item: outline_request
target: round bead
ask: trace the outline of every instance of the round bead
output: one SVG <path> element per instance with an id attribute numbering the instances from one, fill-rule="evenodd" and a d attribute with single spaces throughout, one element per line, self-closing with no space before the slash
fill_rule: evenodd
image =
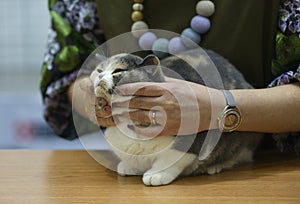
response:
<path id="1" fill-rule="evenodd" d="M 202 0 L 203 1 L 199 1 L 196 6 L 196 10 L 197 14 L 198 14 L 202 16 L 209 17 L 214 14 L 215 10 L 215 6 L 213 2 L 212 1 Z"/>
<path id="2" fill-rule="evenodd" d="M 150 32 L 147 32 L 145 33 L 140 37 L 138 42 L 140 47 L 144 50 L 151 50 L 154 43 L 157 39 L 156 35 L 154 33 Z"/>
<path id="3" fill-rule="evenodd" d="M 168 56 L 168 47 L 169 41 L 166 39 L 164 38 L 160 38 L 158 39 L 153 43 L 152 50 L 154 54 L 160 58 L 164 58 L 164 57 Z"/>
<path id="4" fill-rule="evenodd" d="M 138 38 L 148 30 L 148 25 L 143 21 L 138 21 L 134 23 L 133 22 L 131 29 L 132 35 L 137 38 Z"/>
<path id="5" fill-rule="evenodd" d="M 191 25 L 190 23 L 192 29 L 197 32 L 201 34 L 202 34 L 206 33 L 209 29 L 211 25 L 210 20 L 208 18 L 201 16 L 196 16 L 192 18 L 191 23 Z"/>
<path id="6" fill-rule="evenodd" d="M 139 3 L 134 3 L 132 7 L 133 10 L 136 11 L 143 11 L 143 4 Z"/>
<path id="7" fill-rule="evenodd" d="M 176 54 L 184 51 L 187 50 L 187 49 L 182 42 L 181 38 L 179 37 L 175 37 L 173 38 L 169 41 L 168 48 L 169 52 L 172 54 Z"/>
<path id="8" fill-rule="evenodd" d="M 186 30 L 185 28 L 181 34 L 182 37 L 181 38 L 182 43 L 188 48 L 191 49 L 197 47 L 197 46 L 201 41 L 201 36 L 196 32 L 192 29 L 190 28 L 186 28 Z"/>
<path id="9" fill-rule="evenodd" d="M 139 21 L 143 19 L 143 16 L 142 12 L 138 11 L 133 11 L 131 16 L 132 20 L 132 21 L 137 22 L 135 21 Z"/>

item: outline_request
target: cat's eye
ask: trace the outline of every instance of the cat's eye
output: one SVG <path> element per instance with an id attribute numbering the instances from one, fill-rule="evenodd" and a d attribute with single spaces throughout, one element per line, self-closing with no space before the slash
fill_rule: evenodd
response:
<path id="1" fill-rule="evenodd" d="M 97 72 L 100 73 L 103 71 L 101 69 L 97 69 Z"/>
<path id="2" fill-rule="evenodd" d="M 119 73 L 125 71 L 124 69 L 119 68 L 115 69 L 112 73 L 114 74 Z"/>

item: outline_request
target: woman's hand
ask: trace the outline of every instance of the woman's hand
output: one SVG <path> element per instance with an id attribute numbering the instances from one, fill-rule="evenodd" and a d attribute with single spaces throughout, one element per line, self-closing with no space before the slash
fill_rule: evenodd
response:
<path id="1" fill-rule="evenodd" d="M 136 111 L 124 113 L 122 116 L 138 122 L 140 124 L 151 124 L 149 127 L 137 126 L 132 127 L 137 133 L 148 136 L 169 135 L 186 135 L 209 129 L 211 124 L 212 114 L 212 101 L 218 101 L 219 113 L 225 106 L 225 101 L 224 97 L 220 91 L 197 84 L 175 79 L 169 79 L 164 83 L 157 83 L 145 82 L 133 83 L 119 86 L 118 88 L 120 95 L 130 95 L 135 96 L 129 101 L 118 103 L 114 103 L 112 107 L 120 107 L 124 108 L 137 109 Z M 212 100 L 212 98 L 217 98 L 220 100 Z M 215 123 L 214 126 L 218 127 Z"/>
<path id="2" fill-rule="evenodd" d="M 84 78 L 77 79 L 75 83 L 72 84 L 69 90 L 68 95 L 69 100 L 72 102 L 72 105 L 79 114 L 86 118 L 87 118 L 103 127 L 106 127 L 116 125 L 111 114 L 111 108 L 108 103 L 104 99 L 100 98 L 96 98 L 93 92 L 93 89 L 91 80 L 87 77 L 82 77 Z"/>

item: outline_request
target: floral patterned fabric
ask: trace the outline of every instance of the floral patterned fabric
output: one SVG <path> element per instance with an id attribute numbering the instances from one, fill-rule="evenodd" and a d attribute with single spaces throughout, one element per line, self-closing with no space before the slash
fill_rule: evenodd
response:
<path id="1" fill-rule="evenodd" d="M 300 81 L 300 64 L 298 68 L 296 71 L 297 72 L 289 71 L 284 73 L 279 76 L 271 82 L 268 86 L 269 88 L 282 85 L 291 83 L 298 82 Z"/>
<path id="2" fill-rule="evenodd" d="M 275 54 L 274 59 L 272 63 L 272 71 L 275 76 L 279 76 L 283 73 L 285 74 L 275 80 L 278 81 L 278 84 L 285 83 L 284 80 L 288 80 L 288 78 L 293 81 L 293 78 L 297 81 L 297 75 L 299 80 L 300 55 L 300 0 L 285 0 L 281 5 L 278 12 L 278 30 L 276 38 L 276 43 Z M 276 85 L 276 82 L 272 82 L 271 85 L 272 86 Z M 280 82 L 281 78 L 284 81 Z"/>
<path id="3" fill-rule="evenodd" d="M 281 3 L 278 13 L 278 30 L 276 38 L 276 47 L 274 59 L 272 63 L 272 71 L 275 77 L 277 76 L 269 85 L 268 87 L 273 87 L 296 82 L 300 82 L 300 0 L 286 0 Z M 283 152 L 295 152 L 300 155 L 300 133 L 287 133 L 285 134 L 274 134 L 273 137 L 277 143 L 277 147 Z"/>
<path id="4" fill-rule="evenodd" d="M 94 49 L 104 41 L 104 37 L 101 28 L 100 30 L 96 6 L 95 2 L 91 0 L 49 0 L 48 3 L 51 19 L 51 26 L 49 30 L 47 49 L 42 69 L 40 85 L 45 109 L 44 114 L 45 119 L 52 128 L 54 133 L 65 138 L 70 139 L 76 138 L 77 134 L 74 127 L 73 120 L 72 109 L 67 97 L 67 90 L 71 83 L 74 82 L 77 76 L 77 71 L 88 56 Z"/>
<path id="5" fill-rule="evenodd" d="M 67 139 L 72 139 L 78 137 L 73 124 L 71 105 L 67 98 L 67 91 L 69 86 L 76 78 L 78 69 L 86 58 L 97 46 L 105 41 L 104 36 L 100 28 L 96 5 L 93 0 L 48 0 L 49 8 L 51 19 L 51 27 L 49 31 L 47 49 L 44 59 L 42 70 L 40 85 L 45 109 L 44 114 L 45 118 L 56 134 Z M 272 63 L 272 70 L 275 79 L 268 87 L 272 87 L 284 84 L 300 81 L 300 0 L 283 0 L 278 12 L 279 16 L 278 21 L 278 30 L 276 38 L 276 43 L 274 59 Z M 300 135 L 297 133 L 274 135 L 276 142 L 281 151 L 292 151 L 300 153 Z"/>
<path id="6" fill-rule="evenodd" d="M 279 22 L 278 20 L 279 25 L 278 26 L 282 33 L 289 32 L 293 34 L 297 34 L 300 39 L 300 1 L 298 0 L 286 0 L 286 1 L 282 3 L 279 9 Z"/>

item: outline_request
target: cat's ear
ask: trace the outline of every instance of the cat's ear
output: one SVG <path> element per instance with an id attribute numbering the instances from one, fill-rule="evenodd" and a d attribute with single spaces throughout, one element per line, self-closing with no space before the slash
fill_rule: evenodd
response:
<path id="1" fill-rule="evenodd" d="M 160 65 L 160 61 L 158 57 L 154 55 L 149 55 L 147 56 L 146 56 L 140 64 L 140 66 L 147 66 L 149 65 L 158 66 Z"/>
<path id="2" fill-rule="evenodd" d="M 149 68 L 145 70 L 153 75 L 151 76 L 162 75 L 162 73 L 160 65 L 160 61 L 158 57 L 154 55 L 149 55 L 147 56 L 146 56 L 140 64 L 141 67 L 145 67 L 149 66 Z"/>

